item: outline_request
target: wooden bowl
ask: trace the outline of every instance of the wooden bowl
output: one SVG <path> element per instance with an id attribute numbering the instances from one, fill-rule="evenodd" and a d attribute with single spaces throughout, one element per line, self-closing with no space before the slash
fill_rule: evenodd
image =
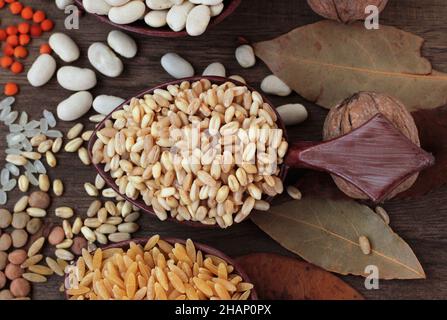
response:
<path id="1" fill-rule="evenodd" d="M 204 244 L 194 242 L 196 249 L 201 250 L 203 254 L 210 254 L 218 257 L 226 261 L 226 262 L 234 267 L 233 273 L 240 275 L 244 282 L 252 283 L 245 271 L 242 268 L 239 263 L 222 252 L 214 248 Z M 101 248 L 103 250 L 114 248 L 121 248 L 125 249 L 129 248 L 130 242 L 133 242 L 140 245 L 144 246 L 150 238 L 139 238 L 108 245 Z M 163 238 L 163 240 L 173 245 L 176 243 L 179 243 L 184 245 L 186 244 L 186 240 L 174 238 Z M 258 296 L 254 287 L 251 291 L 251 294 L 249 300 L 258 300 Z M 65 275 L 65 288 L 69 287 L 68 286 L 68 274 Z M 68 295 L 65 291 L 65 298 L 68 299 Z"/>
<path id="2" fill-rule="evenodd" d="M 129 104 L 134 97 L 140 98 L 147 94 L 151 94 L 157 89 L 165 89 L 170 85 L 174 85 L 179 84 L 184 81 L 194 82 L 202 79 L 206 79 L 210 81 L 214 84 L 222 84 L 226 82 L 232 82 L 239 86 L 246 86 L 251 91 L 259 91 L 245 84 L 232 79 L 213 76 L 198 76 L 195 77 L 180 79 L 174 81 L 159 85 L 153 88 L 144 91 L 134 96 L 126 101 L 115 109 L 100 123 L 96 126 L 88 145 L 88 152 L 91 160 L 93 159 L 92 150 L 94 144 L 97 139 L 96 133 L 102 129 L 103 129 L 107 120 L 111 119 L 113 113 L 117 110 L 122 109 L 124 105 Z M 158 219 L 152 208 L 152 207 L 146 205 L 144 201 L 140 197 L 134 200 L 119 192 L 119 189 L 114 180 L 109 173 L 104 171 L 104 164 L 95 164 L 92 162 L 94 167 L 99 174 L 114 191 L 129 202 L 143 211 L 157 218 Z M 169 216 L 167 220 L 193 227 L 210 228 L 218 228 L 218 224 L 212 225 L 205 225 L 200 222 L 188 221 L 179 221 L 176 219 Z M 279 128 L 283 130 L 283 135 L 286 140 L 288 140 L 285 126 L 280 116 L 276 111 L 274 107 L 273 109 L 277 115 L 278 120 L 276 122 Z M 281 166 L 281 171 L 279 177 L 284 182 L 288 170 L 287 166 L 283 163 Z M 264 101 L 273 107 L 274 105 L 268 100 L 266 96 L 261 94 Z M 264 200 L 271 202 L 273 198 L 269 197 Z"/>
<path id="3" fill-rule="evenodd" d="M 117 24 L 109 20 L 107 16 L 103 15 L 92 14 L 99 20 L 103 22 L 113 26 L 119 29 L 139 34 L 146 36 L 161 37 L 171 38 L 178 37 L 182 37 L 189 36 L 186 30 L 176 32 L 172 30 L 167 26 L 159 28 L 154 28 L 149 26 L 143 21 L 138 21 L 131 24 L 121 25 L 122 24 Z M 225 7 L 221 14 L 217 16 L 212 18 L 208 27 L 209 28 L 217 25 L 227 18 L 229 16 L 234 13 L 234 12 L 240 4 L 242 0 L 224 0 Z M 75 0 L 76 4 L 83 10 L 85 10 L 82 4 L 82 0 Z"/>

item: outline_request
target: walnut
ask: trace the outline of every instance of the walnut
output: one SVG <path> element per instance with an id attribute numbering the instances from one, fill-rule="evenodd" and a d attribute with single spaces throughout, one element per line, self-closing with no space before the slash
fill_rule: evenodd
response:
<path id="1" fill-rule="evenodd" d="M 356 1 L 348 0 L 308 0 L 308 3 L 313 10 L 318 14 L 326 18 L 339 21 L 345 23 L 352 22 L 358 20 L 364 20 L 369 14 L 365 14 L 365 8 L 369 5 L 378 6 L 380 13 L 384 8 L 389 0 L 354 0 Z"/>
<path id="2" fill-rule="evenodd" d="M 416 125 L 412 116 L 401 102 L 392 97 L 387 95 L 369 92 L 362 92 L 354 95 L 330 110 L 325 122 L 323 132 L 324 140 L 330 140 L 346 134 L 361 126 L 376 115 L 377 113 L 381 113 L 394 124 L 397 129 L 414 143 L 420 147 L 420 142 Z M 349 196 L 356 199 L 367 199 L 368 197 L 356 187 L 350 183 L 336 176 L 332 176 L 339 189 Z M 389 199 L 408 189 L 413 185 L 419 175 L 417 173 L 403 182 L 386 198 Z"/>

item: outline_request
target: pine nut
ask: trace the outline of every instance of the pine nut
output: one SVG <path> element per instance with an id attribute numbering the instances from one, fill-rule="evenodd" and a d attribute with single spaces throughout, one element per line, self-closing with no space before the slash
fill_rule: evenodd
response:
<path id="1" fill-rule="evenodd" d="M 84 186 L 85 190 L 89 196 L 96 197 L 97 197 L 99 193 L 96 187 L 90 183 L 85 183 Z"/>
<path id="2" fill-rule="evenodd" d="M 99 190 L 103 189 L 105 185 L 105 181 L 98 173 L 95 178 L 95 187 Z"/>
<path id="3" fill-rule="evenodd" d="M 47 213 L 46 210 L 39 208 L 30 207 L 26 209 L 26 212 L 32 217 L 38 218 L 42 218 L 46 216 Z"/>
<path id="4" fill-rule="evenodd" d="M 101 207 L 102 205 L 101 201 L 99 200 L 94 200 L 90 205 L 87 211 L 87 215 L 88 217 L 92 217 L 96 215 Z"/>
<path id="5" fill-rule="evenodd" d="M 84 127 L 83 124 L 79 123 L 77 123 L 68 131 L 66 137 L 70 140 L 77 138 L 81 133 Z"/>
<path id="6" fill-rule="evenodd" d="M 28 270 L 34 273 L 45 276 L 49 276 L 53 274 L 53 270 L 45 266 L 41 265 L 33 265 L 28 267 Z"/>
<path id="7" fill-rule="evenodd" d="M 68 239 L 72 239 L 73 237 L 72 227 L 69 221 L 67 220 L 63 220 L 62 226 L 65 234 L 65 237 Z"/>
<path id="8" fill-rule="evenodd" d="M 44 174 L 40 174 L 38 180 L 40 190 L 47 193 L 50 188 L 50 181 L 48 175 Z"/>
<path id="9" fill-rule="evenodd" d="M 45 262 L 46 260 L 47 265 L 51 268 L 54 273 L 62 277 L 63 276 L 65 275 L 64 271 L 55 260 L 49 257 L 46 257 Z"/>
<path id="10" fill-rule="evenodd" d="M 118 226 L 118 231 L 120 232 L 129 233 L 133 233 L 137 231 L 138 231 L 139 227 L 136 223 L 130 222 L 128 223 L 123 223 L 119 225 Z"/>
<path id="11" fill-rule="evenodd" d="M 74 214 L 74 212 L 72 208 L 68 207 L 59 207 L 55 209 L 55 214 L 56 216 L 64 219 L 68 219 L 72 217 Z"/>
<path id="12" fill-rule="evenodd" d="M 41 250 L 45 242 L 45 238 L 44 237 L 40 237 L 33 242 L 29 248 L 27 254 L 30 258 L 38 254 Z"/>
<path id="13" fill-rule="evenodd" d="M 73 153 L 78 151 L 78 150 L 81 146 L 83 144 L 83 140 L 80 138 L 76 138 L 70 141 L 65 145 L 64 150 L 67 152 Z"/>
<path id="14" fill-rule="evenodd" d="M 81 231 L 82 225 L 83 227 L 83 222 L 81 218 L 79 217 L 77 217 L 73 223 L 72 229 L 72 233 L 75 235 L 79 234 Z"/>
<path id="15" fill-rule="evenodd" d="M 57 249 L 69 249 L 73 244 L 73 240 L 71 239 L 65 239 L 65 240 L 58 244 L 56 246 Z"/>
<path id="16" fill-rule="evenodd" d="M 53 192 L 56 196 L 60 196 L 62 195 L 64 191 L 64 187 L 62 181 L 59 179 L 55 179 L 53 182 Z"/>
<path id="17" fill-rule="evenodd" d="M 262 200 L 259 200 L 255 201 L 254 209 L 256 210 L 263 211 L 268 211 L 270 208 L 270 204 L 267 202 Z"/>
<path id="18" fill-rule="evenodd" d="M 377 206 L 375 209 L 375 211 L 382 219 L 388 226 L 390 222 L 390 220 L 389 216 L 387 212 L 383 207 Z"/>
<path id="19" fill-rule="evenodd" d="M 81 138 L 85 141 L 89 141 L 91 137 L 92 136 L 94 131 L 93 130 L 90 130 L 83 132 L 81 136 Z"/>
<path id="20" fill-rule="evenodd" d="M 20 212 L 24 212 L 28 205 L 29 197 L 27 196 L 22 196 L 16 203 L 14 206 L 13 212 L 15 213 Z"/>
<path id="21" fill-rule="evenodd" d="M 29 188 L 29 179 L 24 175 L 20 175 L 19 179 L 18 180 L 18 187 L 21 192 L 27 192 Z"/>
<path id="22" fill-rule="evenodd" d="M 108 238 L 110 241 L 115 243 L 125 241 L 130 239 L 131 237 L 132 236 L 128 233 L 124 233 L 118 232 L 120 233 L 114 233 L 109 235 Z"/>
<path id="23" fill-rule="evenodd" d="M 56 257 L 63 260 L 68 261 L 72 261 L 74 259 L 74 255 L 69 251 L 65 249 L 56 249 L 55 252 Z"/>
<path id="24" fill-rule="evenodd" d="M 60 151 L 62 147 L 63 141 L 61 137 L 59 137 L 55 139 L 52 145 L 51 151 L 55 154 L 59 152 Z"/>
<path id="25" fill-rule="evenodd" d="M 300 200 L 302 197 L 302 195 L 299 189 L 294 186 L 288 186 L 286 190 L 287 190 L 288 195 L 292 198 L 296 200 Z"/>
<path id="26" fill-rule="evenodd" d="M 51 151 L 47 151 L 45 154 L 46 158 L 46 161 L 49 166 L 53 168 L 56 167 L 57 163 L 56 157 L 54 155 Z"/>
<path id="27" fill-rule="evenodd" d="M 359 239 L 359 244 L 362 251 L 365 255 L 369 255 L 371 252 L 371 245 L 369 239 L 365 236 L 360 236 Z"/>
<path id="28" fill-rule="evenodd" d="M 25 157 L 18 155 L 8 154 L 5 160 L 10 163 L 19 166 L 24 166 L 28 161 Z"/>
<path id="29" fill-rule="evenodd" d="M 22 277 L 30 282 L 35 283 L 42 283 L 47 282 L 47 278 L 45 276 L 34 273 L 24 273 L 23 272 Z"/>
<path id="30" fill-rule="evenodd" d="M 22 152 L 21 155 L 26 158 L 32 160 L 36 160 L 41 159 L 42 155 L 40 153 L 36 152 Z"/>
<path id="31" fill-rule="evenodd" d="M 83 147 L 80 147 L 78 150 L 78 156 L 81 161 L 84 165 L 90 165 L 91 163 L 89 155 L 87 149 Z"/>
<path id="32" fill-rule="evenodd" d="M 88 241 L 93 242 L 97 239 L 96 238 L 95 234 L 89 227 L 85 226 L 84 225 L 81 229 L 81 232 Z"/>

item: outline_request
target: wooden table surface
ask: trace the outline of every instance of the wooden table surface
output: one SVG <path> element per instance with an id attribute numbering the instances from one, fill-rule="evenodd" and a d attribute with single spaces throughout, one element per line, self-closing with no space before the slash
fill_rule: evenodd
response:
<path id="1" fill-rule="evenodd" d="M 124 60 L 125 71 L 118 79 L 112 79 L 101 76 L 93 94 L 110 94 L 125 97 L 130 97 L 142 90 L 172 79 L 162 69 L 159 62 L 162 55 L 169 51 L 179 53 L 191 62 L 199 75 L 209 63 L 219 61 L 225 65 L 229 74 L 240 74 L 251 84 L 259 88 L 260 81 L 270 72 L 261 61 L 252 69 L 245 70 L 238 66 L 234 56 L 238 36 L 243 36 L 252 41 L 266 40 L 285 33 L 293 28 L 318 21 L 320 17 L 313 13 L 304 0 L 244 0 L 235 14 L 203 36 L 196 38 L 164 39 L 135 36 L 139 46 L 138 56 L 131 60 Z M 381 281 L 379 290 L 367 291 L 364 287 L 364 278 L 348 276 L 343 278 L 369 299 L 424 299 L 447 298 L 447 186 L 421 199 L 409 201 L 390 201 L 385 206 L 391 217 L 391 227 L 409 243 L 420 260 L 427 275 L 427 280 L 401 281 Z M 447 72 L 447 5 L 444 0 L 391 0 L 381 17 L 381 23 L 394 26 L 417 34 L 427 39 L 423 54 L 431 59 L 435 68 Z M 189 237 L 214 246 L 232 256 L 258 252 L 288 253 L 249 221 L 226 230 L 196 229 L 170 223 L 163 223 L 149 216 L 143 216 L 140 220 L 141 230 L 137 235 L 145 236 L 157 233 L 166 236 L 185 238 Z M 74 207 L 76 212 L 84 214 L 91 200 L 84 192 L 83 183 L 87 181 L 93 182 L 95 175 L 93 168 L 82 165 L 75 155 L 61 153 L 57 168 L 50 171 L 50 178 L 61 178 L 66 186 L 65 196 L 53 200 L 52 208 L 62 205 Z M 60 87 L 54 79 L 42 88 L 34 88 L 27 84 L 25 74 L 14 76 L 0 69 L 0 85 L 11 79 L 21 84 L 22 90 L 14 106 L 15 110 L 26 111 L 35 118 L 41 117 L 41 112 L 46 108 L 55 112 L 57 104 L 71 93 Z M 310 118 L 305 124 L 288 129 L 291 139 L 321 139 L 321 130 L 326 111 L 294 94 L 286 98 L 271 97 L 276 105 L 294 102 L 305 103 L 310 113 Z M 82 67 L 90 66 L 85 54 L 90 44 L 97 41 L 105 41 L 111 26 L 99 23 L 94 17 L 86 15 L 80 19 L 80 30 L 65 31 L 79 44 L 83 57 L 73 65 Z M 63 299 L 62 294 L 58 292 L 61 279 L 53 276 L 48 284 L 34 286 L 33 299 Z M 64 31 L 64 14 L 56 8 L 53 1 L 28 1 L 22 2 L 45 10 L 57 23 L 56 31 Z M 38 52 L 38 46 L 49 38 L 47 33 L 42 39 L 34 40 L 31 46 L 31 56 L 25 63 L 27 70 Z M 3 165 L 6 129 L 3 125 L 0 129 L 0 161 Z M 18 20 L 3 9 L 0 13 L 2 26 Z M 11 192 L 7 206 L 10 210 L 19 196 L 19 192 Z M 74 123 L 58 122 L 58 128 L 66 132 Z M 93 127 L 85 117 L 80 120 L 88 127 Z M 305 81 L 305 75 L 296 75 Z M 50 219 L 56 219 L 52 213 Z"/>

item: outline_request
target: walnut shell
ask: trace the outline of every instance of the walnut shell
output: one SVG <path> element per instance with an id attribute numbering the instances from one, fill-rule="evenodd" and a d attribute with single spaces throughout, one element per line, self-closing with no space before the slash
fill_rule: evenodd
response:
<path id="1" fill-rule="evenodd" d="M 346 134 L 361 126 L 377 114 L 380 113 L 393 123 L 397 129 L 414 143 L 420 146 L 420 142 L 416 125 L 413 118 L 404 105 L 399 101 L 392 97 L 387 95 L 369 92 L 360 92 L 347 99 L 335 107 L 331 109 L 325 121 L 323 132 L 324 140 L 330 140 Z M 333 175 L 333 179 L 340 190 L 350 197 L 357 199 L 369 199 L 366 195 L 356 187 L 343 179 Z M 398 186 L 386 199 L 390 199 L 411 187 L 419 175 L 416 173 Z"/>
<path id="2" fill-rule="evenodd" d="M 356 1 L 348 0 L 308 0 L 308 5 L 312 8 L 314 12 L 324 17 L 332 20 L 336 20 L 345 23 L 352 22 L 358 20 L 363 20 L 370 14 L 365 14 L 365 8 L 369 5 L 373 5 L 378 7 L 380 12 L 384 9 L 388 1 L 389 0 L 354 0 Z"/>

